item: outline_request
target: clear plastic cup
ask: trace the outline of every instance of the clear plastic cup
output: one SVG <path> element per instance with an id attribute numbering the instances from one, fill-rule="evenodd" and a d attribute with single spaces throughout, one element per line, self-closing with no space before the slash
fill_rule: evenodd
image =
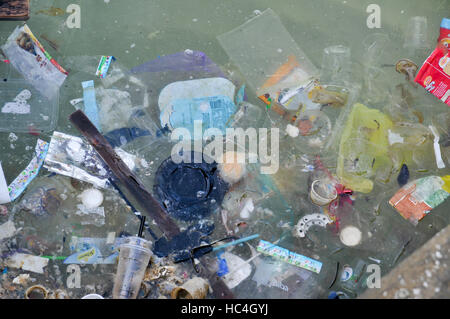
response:
<path id="1" fill-rule="evenodd" d="M 344 85 L 351 81 L 351 53 L 350 48 L 342 45 L 336 45 L 325 48 L 323 52 L 322 64 L 322 68 L 320 76 L 320 84 L 340 85 Z"/>
<path id="2" fill-rule="evenodd" d="M 136 299 L 147 267 L 152 253 L 150 249 L 150 242 L 140 237 L 128 237 L 120 247 L 118 268 L 116 273 L 113 291 L 113 299 Z"/>
<path id="3" fill-rule="evenodd" d="M 409 19 L 406 31 L 404 44 L 404 48 L 421 50 L 422 49 L 430 49 L 427 34 L 427 18 L 422 16 L 416 16 Z"/>

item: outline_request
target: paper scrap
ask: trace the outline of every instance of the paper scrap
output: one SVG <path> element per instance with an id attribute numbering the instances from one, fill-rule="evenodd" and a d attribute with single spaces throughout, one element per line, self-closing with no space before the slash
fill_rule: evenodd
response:
<path id="1" fill-rule="evenodd" d="M 43 274 L 43 269 L 48 263 L 49 259 L 33 255 L 20 253 L 17 253 L 7 259 L 6 264 L 8 267 L 21 269 L 27 271 L 35 272 L 36 273 Z"/>

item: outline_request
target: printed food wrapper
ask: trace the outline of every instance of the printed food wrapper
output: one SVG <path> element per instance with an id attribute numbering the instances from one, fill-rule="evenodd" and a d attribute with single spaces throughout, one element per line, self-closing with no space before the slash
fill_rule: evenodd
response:
<path id="1" fill-rule="evenodd" d="M 112 241 L 108 238 L 101 238 L 79 237 L 73 236 L 70 245 L 70 250 L 74 253 L 64 260 L 64 264 L 115 264 L 118 256 L 118 247 L 123 243 L 125 238 L 121 237 L 116 238 Z"/>
<path id="2" fill-rule="evenodd" d="M 299 267 L 309 270 L 316 273 L 320 273 L 322 263 L 318 261 L 290 251 L 287 249 L 278 246 L 267 241 L 261 240 L 257 247 L 257 251 L 293 265 Z"/>
<path id="3" fill-rule="evenodd" d="M 404 218 L 409 220 L 415 224 L 433 209 L 446 200 L 450 194 L 450 175 L 442 177 L 436 176 L 430 176 L 418 179 L 409 183 L 404 186 L 389 200 L 389 204 L 393 206 Z"/>
<path id="4" fill-rule="evenodd" d="M 35 149 L 35 155 L 31 161 L 28 165 L 16 178 L 8 187 L 9 194 L 11 201 L 14 201 L 25 189 L 29 184 L 38 174 L 40 169 L 44 162 L 50 144 L 42 140 L 38 139 Z"/>
<path id="5" fill-rule="evenodd" d="M 440 47 L 437 47 L 426 60 L 418 72 L 415 81 L 425 88 L 427 91 L 435 96 L 450 107 L 450 51 L 444 49 Z"/>

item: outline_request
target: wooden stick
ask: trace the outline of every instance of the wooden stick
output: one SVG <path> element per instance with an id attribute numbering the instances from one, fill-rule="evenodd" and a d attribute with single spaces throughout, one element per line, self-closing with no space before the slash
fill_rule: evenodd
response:
<path id="1" fill-rule="evenodd" d="M 69 119 L 80 131 L 94 148 L 116 177 L 121 183 L 132 195 L 143 209 L 147 215 L 153 219 L 159 228 L 168 239 L 178 234 L 180 231 L 176 224 L 163 210 L 159 204 L 147 190 L 140 180 L 130 170 L 127 166 L 117 154 L 109 143 L 91 122 L 85 114 L 80 109 L 70 115 Z"/>

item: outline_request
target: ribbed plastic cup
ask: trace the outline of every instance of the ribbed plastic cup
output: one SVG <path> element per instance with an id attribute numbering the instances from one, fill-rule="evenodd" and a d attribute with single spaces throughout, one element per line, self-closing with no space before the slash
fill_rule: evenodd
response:
<path id="1" fill-rule="evenodd" d="M 128 237 L 120 247 L 118 268 L 116 273 L 113 290 L 113 299 L 136 299 L 147 267 L 149 263 L 152 253 L 150 249 L 150 242 L 140 237 Z"/>
<path id="2" fill-rule="evenodd" d="M 403 46 L 406 48 L 421 49 L 425 49 L 429 48 L 429 45 L 427 33 L 427 18 L 420 16 L 410 17 L 407 27 L 404 44 Z"/>

